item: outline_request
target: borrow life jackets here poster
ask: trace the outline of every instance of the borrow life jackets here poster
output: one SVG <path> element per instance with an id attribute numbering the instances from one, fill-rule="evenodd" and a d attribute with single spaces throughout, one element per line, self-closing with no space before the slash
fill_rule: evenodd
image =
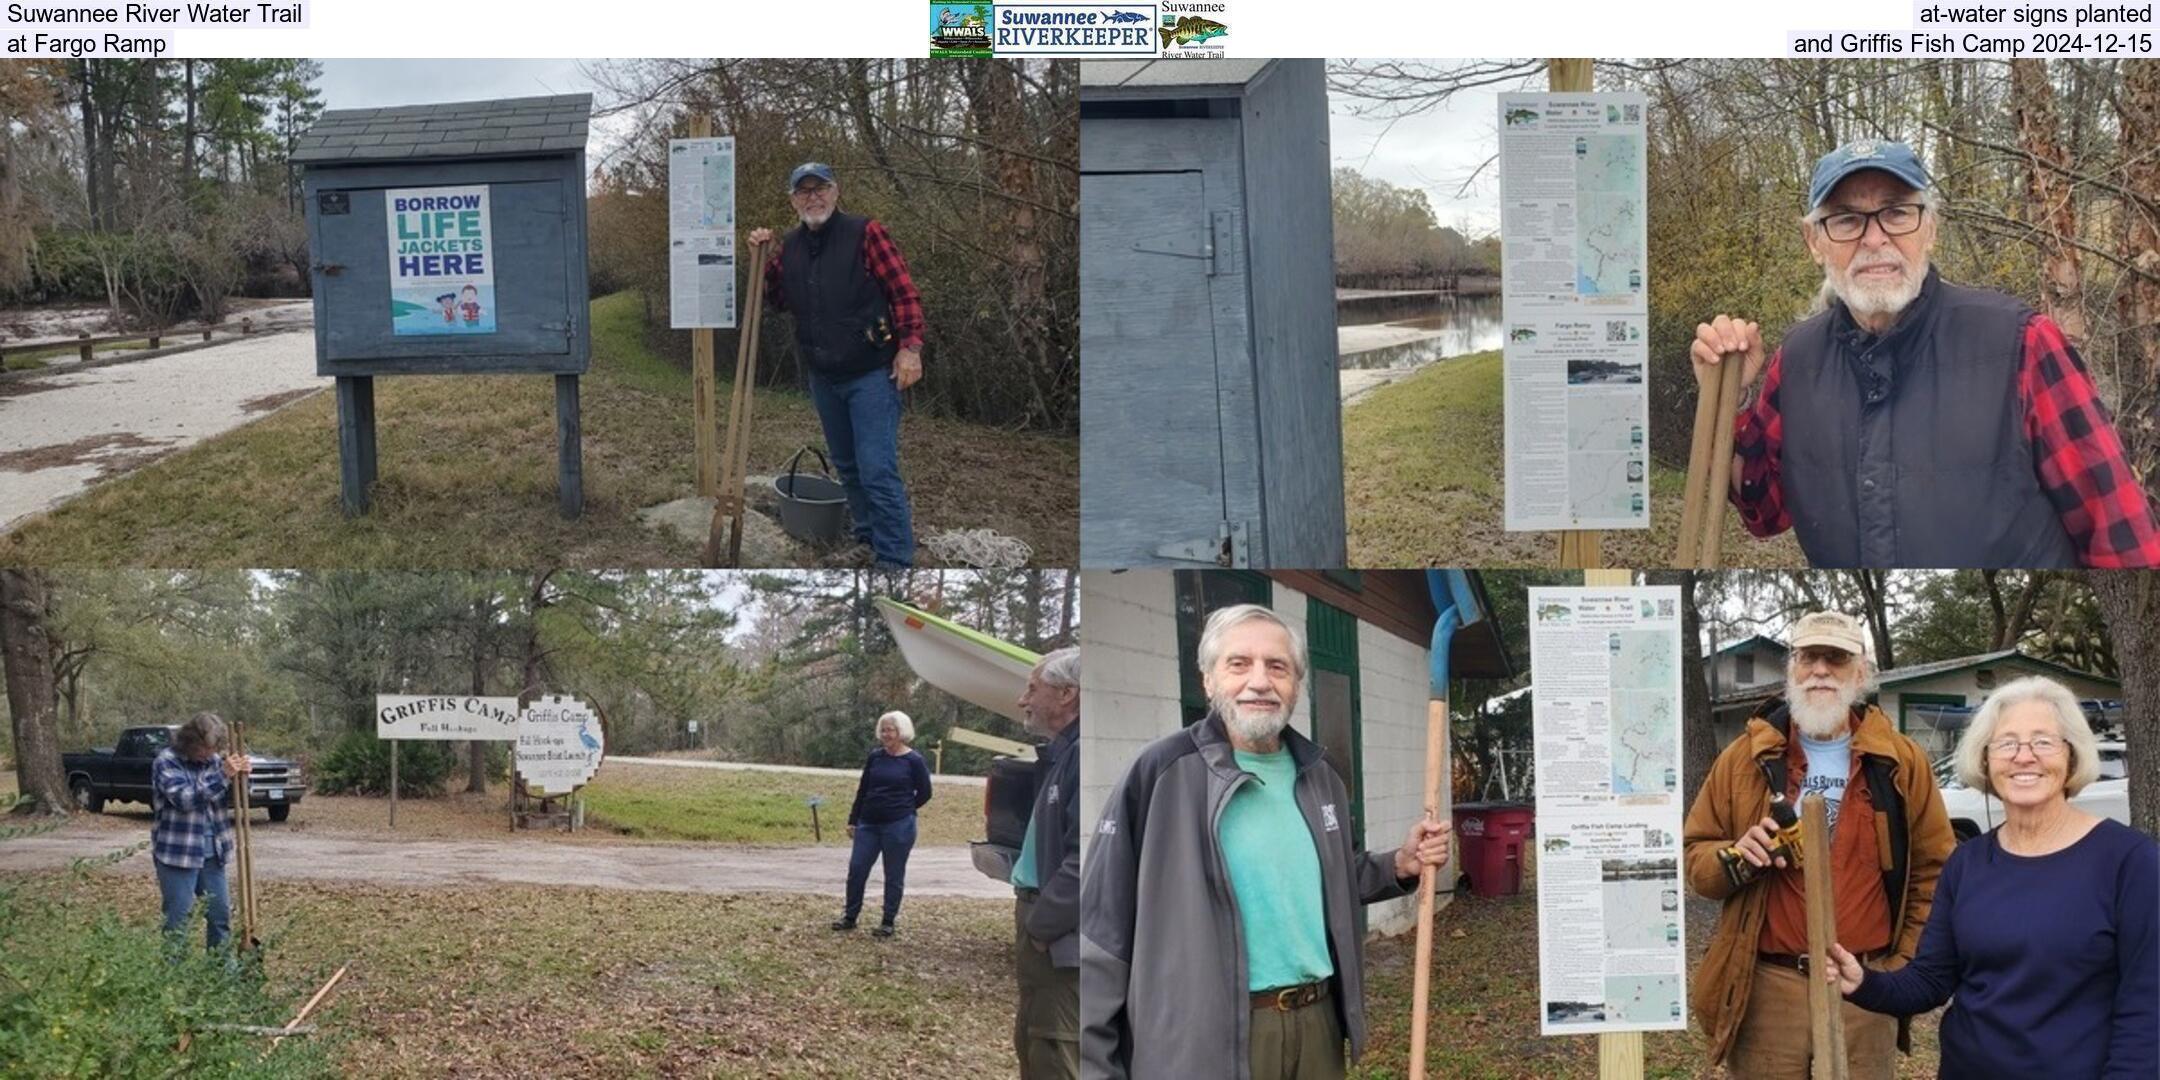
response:
<path id="1" fill-rule="evenodd" d="M 385 192 L 390 261 L 390 305 L 395 335 L 432 335 L 496 332 L 494 269 L 488 185 L 390 189 Z"/>

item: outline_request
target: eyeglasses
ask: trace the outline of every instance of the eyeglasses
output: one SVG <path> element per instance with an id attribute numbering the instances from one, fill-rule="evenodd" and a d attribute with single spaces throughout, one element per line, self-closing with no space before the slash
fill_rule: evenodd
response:
<path id="1" fill-rule="evenodd" d="M 1810 647 L 1795 651 L 1793 659 L 1796 666 L 1803 670 L 1814 667 L 1818 663 L 1825 664 L 1834 670 L 1840 670 L 1850 665 L 1854 659 L 1854 654 L 1842 649 Z"/>
<path id="2" fill-rule="evenodd" d="M 1995 758 L 2010 759 L 2016 757 L 2020 748 L 2029 746 L 2037 758 L 2052 757 L 2064 749 L 2065 743 L 2059 739 L 2047 736 L 2039 736 L 2029 740 L 2020 740 L 2012 738 L 1997 739 L 1987 744 L 1988 751 Z"/>
<path id="3" fill-rule="evenodd" d="M 791 197 L 798 199 L 822 194 L 830 190 L 833 185 L 821 183 L 817 184 L 800 186 L 791 192 Z"/>
<path id="4" fill-rule="evenodd" d="M 1925 206 L 1917 202 L 1886 206 L 1870 212 L 1847 212 L 1828 215 L 1817 222 L 1828 239 L 1837 242 L 1853 242 L 1863 237 L 1871 220 L 1879 225 L 1886 237 L 1906 236 L 1918 230 L 1925 216 Z"/>

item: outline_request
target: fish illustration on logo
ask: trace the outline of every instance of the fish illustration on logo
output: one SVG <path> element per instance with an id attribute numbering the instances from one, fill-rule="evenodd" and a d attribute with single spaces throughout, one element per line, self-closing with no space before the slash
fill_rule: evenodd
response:
<path id="1" fill-rule="evenodd" d="M 1150 18 L 1143 12 L 1118 10 L 1105 16 L 1105 21 L 1112 23 L 1127 23 L 1146 22 Z"/>
<path id="2" fill-rule="evenodd" d="M 1163 48 L 1168 49 L 1172 44 L 1185 45 L 1204 42 L 1227 34 L 1227 25 L 1195 15 L 1187 15 L 1172 22 L 1169 16 L 1164 16 L 1164 25 L 1158 28 Z"/>

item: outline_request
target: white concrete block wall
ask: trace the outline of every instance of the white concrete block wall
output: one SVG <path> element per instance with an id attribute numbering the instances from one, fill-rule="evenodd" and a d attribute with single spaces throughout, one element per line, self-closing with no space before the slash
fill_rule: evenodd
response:
<path id="1" fill-rule="evenodd" d="M 1361 709 L 1361 760 L 1366 844 L 1374 851 L 1398 847 L 1414 822 L 1422 816 L 1428 693 L 1427 649 L 1369 624 L 1358 624 Z M 1400 933 L 1414 929 L 1416 908 L 1413 896 L 1368 906 L 1368 931 L 1379 936 Z M 1440 878 L 1443 888 L 1457 877 L 1452 868 Z M 1443 814 L 1451 802 L 1446 784 L 1442 787 Z M 1443 905 L 1451 898 L 1442 894 Z"/>
<path id="2" fill-rule="evenodd" d="M 1083 859 L 1093 836 L 1095 822 L 1112 786 L 1144 746 L 1182 726 L 1178 676 L 1174 585 L 1170 571 L 1137 570 L 1124 572 L 1086 571 L 1081 575 L 1082 609 L 1088 614 L 1081 627 L 1082 667 L 1082 735 L 1081 739 Z"/>

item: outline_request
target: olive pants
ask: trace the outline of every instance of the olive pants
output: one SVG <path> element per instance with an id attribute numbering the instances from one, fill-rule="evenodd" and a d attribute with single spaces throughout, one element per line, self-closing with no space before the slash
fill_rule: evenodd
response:
<path id="1" fill-rule="evenodd" d="M 1014 1044 L 1023 1080 L 1077 1080 L 1079 1069 L 1078 1028 L 1078 968 L 1056 968 L 1047 951 L 1026 934 L 1026 919 L 1033 905 L 1032 897 L 1022 896 L 1016 901 L 1014 952 L 1019 995 L 1014 1028 Z"/>
<path id="2" fill-rule="evenodd" d="M 1252 1080 L 1341 1080 L 1346 1075 L 1345 1042 L 1334 998 L 1328 997 L 1301 1008 L 1283 1011 L 1270 1007 L 1254 1008 L 1250 1014 L 1249 1058 Z"/>

